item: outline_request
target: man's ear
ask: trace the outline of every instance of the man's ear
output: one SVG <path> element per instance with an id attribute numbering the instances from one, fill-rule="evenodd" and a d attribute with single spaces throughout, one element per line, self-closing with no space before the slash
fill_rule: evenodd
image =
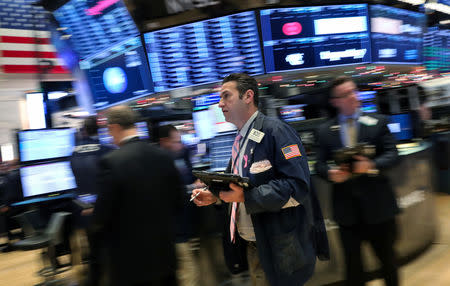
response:
<path id="1" fill-rule="evenodd" d="M 250 89 L 245 93 L 244 98 L 245 103 L 249 104 L 253 102 L 254 102 L 254 94 L 253 90 Z"/>
<path id="2" fill-rule="evenodd" d="M 330 102 L 331 105 L 335 108 L 339 107 L 337 105 L 337 99 L 335 98 L 330 98 L 329 102 Z"/>

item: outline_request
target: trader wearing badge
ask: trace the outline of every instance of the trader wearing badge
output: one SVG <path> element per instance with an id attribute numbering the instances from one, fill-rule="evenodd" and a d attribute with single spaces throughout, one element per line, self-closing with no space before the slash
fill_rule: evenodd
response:
<path id="1" fill-rule="evenodd" d="M 227 214 L 223 236 L 224 252 L 226 263 L 232 273 L 237 273 L 246 269 L 247 263 L 251 278 L 252 285 L 291 286 L 303 285 L 311 276 L 314 271 L 316 257 L 327 259 L 329 255 L 327 239 L 321 211 L 316 195 L 311 187 L 308 163 L 301 141 L 295 131 L 286 124 L 277 119 L 267 117 L 258 111 L 258 87 L 255 79 L 245 74 L 238 73 L 227 76 L 223 81 L 220 93 L 221 99 L 219 105 L 227 121 L 236 125 L 239 131 L 232 146 L 232 155 L 227 172 L 250 178 L 251 188 L 245 190 L 237 185 L 230 183 L 230 190 L 221 192 L 219 196 L 222 201 L 226 202 Z M 199 206 L 214 204 L 219 200 L 208 190 L 193 190 L 193 196 L 201 192 L 193 201 Z"/>
<path id="2" fill-rule="evenodd" d="M 347 285 L 364 285 L 365 281 L 361 258 L 361 244 L 363 240 L 369 241 L 382 265 L 382 273 L 387 286 L 398 286 L 398 275 L 393 245 L 396 237 L 395 215 L 399 212 L 392 186 L 383 171 L 394 165 L 398 158 L 396 143 L 387 126 L 388 122 L 387 118 L 381 115 L 372 113 L 366 115 L 360 111 L 356 84 L 348 77 L 339 77 L 332 83 L 330 103 L 338 109 L 338 116 L 323 124 L 319 129 L 318 138 L 319 149 L 315 169 L 319 175 L 333 183 L 333 205 L 334 219 L 338 223 L 345 256 Z M 350 163 L 334 166 L 328 162 L 336 157 L 335 152 L 343 147 L 352 148 L 358 144 L 371 145 L 375 154 L 370 157 L 366 156 L 355 155 Z"/>

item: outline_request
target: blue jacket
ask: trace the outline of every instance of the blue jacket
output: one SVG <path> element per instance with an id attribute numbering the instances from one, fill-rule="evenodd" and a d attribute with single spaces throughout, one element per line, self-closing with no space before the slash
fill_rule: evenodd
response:
<path id="1" fill-rule="evenodd" d="M 243 177 L 249 177 L 253 188 L 244 192 L 246 210 L 251 216 L 256 237 L 256 244 L 260 260 L 267 277 L 272 286 L 299 286 L 306 282 L 313 274 L 316 256 L 327 260 L 329 256 L 326 232 L 320 207 L 315 192 L 311 190 L 310 176 L 307 157 L 300 139 L 294 129 L 280 120 L 268 117 L 259 112 L 255 120 L 253 128 L 265 134 L 259 144 L 249 138 L 244 155 L 243 166 Z M 295 207 L 281 209 L 291 197 L 301 204 Z M 266 167 L 264 172 L 256 173 L 252 169 L 262 162 Z M 224 239 L 229 239 L 228 235 L 224 235 Z"/>

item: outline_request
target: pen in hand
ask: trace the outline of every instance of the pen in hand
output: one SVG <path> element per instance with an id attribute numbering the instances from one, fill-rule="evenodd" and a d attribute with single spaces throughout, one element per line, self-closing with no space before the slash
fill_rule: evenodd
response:
<path id="1" fill-rule="evenodd" d="M 199 195 L 200 195 L 201 192 L 198 192 L 195 196 L 191 197 L 190 202 L 191 202 Z M 203 189 L 202 187 L 202 191 L 207 190 L 208 187 L 206 185 Z"/>

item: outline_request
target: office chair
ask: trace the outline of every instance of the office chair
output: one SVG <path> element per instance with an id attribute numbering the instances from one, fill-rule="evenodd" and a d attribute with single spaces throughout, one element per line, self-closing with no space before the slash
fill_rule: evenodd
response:
<path id="1" fill-rule="evenodd" d="M 26 217 L 31 215 L 26 213 L 18 216 L 18 219 L 24 228 L 25 238 L 13 244 L 14 249 L 21 250 L 28 250 L 45 249 L 42 254 L 44 264 L 44 268 L 38 271 L 39 275 L 44 277 L 45 281 L 37 285 L 57 285 L 61 282 L 55 279 L 56 275 L 69 269 L 71 263 L 65 264 L 60 264 L 57 259 L 57 257 L 60 253 L 58 248 L 64 243 L 64 223 L 71 213 L 67 212 L 58 212 L 53 213 L 47 226 L 43 231 L 36 230 Z"/>

